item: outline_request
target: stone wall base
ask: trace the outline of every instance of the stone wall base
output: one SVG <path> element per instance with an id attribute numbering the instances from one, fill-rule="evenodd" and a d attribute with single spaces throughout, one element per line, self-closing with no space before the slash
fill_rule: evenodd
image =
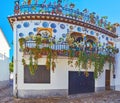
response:
<path id="1" fill-rule="evenodd" d="M 105 87 L 96 87 L 95 90 L 95 92 L 105 91 Z M 110 90 L 115 90 L 115 86 L 110 86 Z"/>
<path id="2" fill-rule="evenodd" d="M 49 97 L 55 97 L 68 96 L 69 94 L 68 95 L 68 90 L 66 89 L 52 89 L 50 90 L 18 90 L 18 96 L 16 97 L 21 98 L 39 98 L 42 97 L 40 98 Z M 95 90 L 95 92 L 98 92 L 105 91 L 105 87 L 96 87 Z M 111 89 L 114 90 L 114 86 L 111 86 Z"/>
<path id="3" fill-rule="evenodd" d="M 68 90 L 64 89 L 54 89 L 50 90 L 18 90 L 18 98 L 36 98 L 43 97 L 41 98 L 48 97 L 53 97 L 57 96 L 55 97 L 67 96 L 68 94 Z"/>
<path id="4" fill-rule="evenodd" d="M 7 81 L 0 81 L 0 89 L 3 88 L 7 87 L 8 85 L 9 87 L 9 80 L 5 80 Z"/>
<path id="5" fill-rule="evenodd" d="M 115 88 L 116 91 L 120 91 L 120 85 L 116 85 Z"/>

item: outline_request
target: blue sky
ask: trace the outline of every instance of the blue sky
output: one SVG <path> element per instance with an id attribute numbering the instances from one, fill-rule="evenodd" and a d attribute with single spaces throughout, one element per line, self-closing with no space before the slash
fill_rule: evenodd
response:
<path id="1" fill-rule="evenodd" d="M 116 23 L 116 22 L 120 23 L 120 0 L 62 0 L 65 2 L 63 3 L 71 4 L 69 3 L 74 3 L 75 5 L 76 10 L 78 7 L 81 11 L 82 10 L 86 8 L 90 11 L 88 12 L 96 12 L 98 15 L 103 16 L 108 16 L 108 21 L 113 22 L 111 23 Z M 11 48 L 13 48 L 11 43 L 12 43 L 13 37 L 13 32 L 11 27 L 9 23 L 7 17 L 9 16 L 7 15 L 12 15 L 15 13 L 13 12 L 14 6 L 14 0 L 1 0 L 0 3 L 0 27 L 4 33 L 8 41 L 11 46 Z M 13 54 L 13 49 L 10 52 L 11 58 Z M 39 2 L 43 2 L 44 0 L 39 0 Z M 20 0 L 21 3 L 24 0 Z M 46 0 L 48 2 L 51 0 Z M 55 1 L 57 0 L 53 0 L 51 1 Z"/>

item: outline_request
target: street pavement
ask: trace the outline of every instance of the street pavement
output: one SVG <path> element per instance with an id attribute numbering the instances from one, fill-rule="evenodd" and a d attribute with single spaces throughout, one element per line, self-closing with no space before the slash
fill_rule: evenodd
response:
<path id="1" fill-rule="evenodd" d="M 35 99 L 29 98 L 30 99 L 26 98 L 28 99 L 14 98 L 13 96 L 12 89 L 12 85 L 9 85 L 9 86 L 2 88 L 0 88 L 0 103 L 120 103 L 120 92 L 118 91 L 104 91 L 96 93 L 79 94 L 75 95 L 71 95 L 64 97 L 54 97 L 38 98 Z"/>

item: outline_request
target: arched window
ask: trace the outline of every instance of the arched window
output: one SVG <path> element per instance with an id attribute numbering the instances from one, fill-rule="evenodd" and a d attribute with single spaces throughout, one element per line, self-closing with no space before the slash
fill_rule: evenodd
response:
<path id="1" fill-rule="evenodd" d="M 81 33 L 76 32 L 72 32 L 70 35 L 72 36 L 70 37 L 73 37 L 75 41 L 75 42 L 79 42 L 79 43 L 83 41 L 83 39 L 84 35 Z"/>
<path id="2" fill-rule="evenodd" d="M 94 51 L 95 51 L 95 46 L 97 42 L 97 38 L 93 36 L 87 35 L 86 38 L 85 46 L 85 50 Z"/>

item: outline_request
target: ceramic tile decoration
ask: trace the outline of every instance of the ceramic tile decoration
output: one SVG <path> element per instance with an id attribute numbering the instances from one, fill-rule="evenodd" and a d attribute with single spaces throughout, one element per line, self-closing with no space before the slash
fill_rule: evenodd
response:
<path id="1" fill-rule="evenodd" d="M 25 35 L 23 33 L 19 33 L 19 37 L 23 37 Z"/>
<path id="2" fill-rule="evenodd" d="M 104 36 L 106 35 L 102 35 L 102 38 L 106 37 Z"/>
<path id="3" fill-rule="evenodd" d="M 56 24 L 54 23 L 53 22 L 50 26 L 52 27 L 50 28 L 56 28 Z"/>
<path id="4" fill-rule="evenodd" d="M 29 36 L 34 35 L 34 33 L 33 32 L 29 32 Z"/>
<path id="5" fill-rule="evenodd" d="M 57 29 L 53 29 L 53 32 L 56 33 L 57 33 Z"/>
<path id="6" fill-rule="evenodd" d="M 45 28 L 47 28 L 49 26 L 48 22 L 43 22 L 42 26 Z"/>
<path id="7" fill-rule="evenodd" d="M 36 32 L 37 32 L 37 28 L 33 28 L 33 31 Z"/>
<path id="8" fill-rule="evenodd" d="M 25 28 L 29 27 L 30 23 L 29 25 L 29 22 L 24 22 L 23 25 Z"/>
<path id="9" fill-rule="evenodd" d="M 107 36 L 106 38 L 107 42 L 109 39 Z"/>
<path id="10" fill-rule="evenodd" d="M 19 30 L 21 28 L 21 24 L 18 24 L 17 27 Z"/>
<path id="11" fill-rule="evenodd" d="M 94 35 L 94 31 L 90 31 L 90 34 L 93 35 Z"/>
<path id="12" fill-rule="evenodd" d="M 65 25 L 64 24 L 60 24 L 60 28 L 63 29 L 65 29 Z"/>
<path id="13" fill-rule="evenodd" d="M 78 27 L 77 30 L 79 32 L 81 32 L 81 27 Z"/>

